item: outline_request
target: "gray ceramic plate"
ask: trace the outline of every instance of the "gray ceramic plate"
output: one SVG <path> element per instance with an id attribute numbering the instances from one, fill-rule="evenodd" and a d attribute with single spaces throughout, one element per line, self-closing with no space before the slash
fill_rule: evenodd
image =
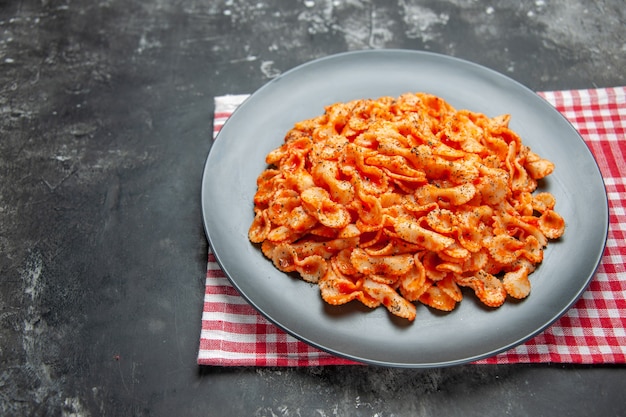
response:
<path id="1" fill-rule="evenodd" d="M 241 295 L 268 319 L 298 339 L 336 355 L 370 364 L 403 367 L 434 367 L 465 363 L 487 357 L 514 347 L 542 331 L 567 311 L 586 288 L 600 261 L 608 231 L 608 205 L 602 178 L 595 160 L 575 129 L 550 105 L 530 90 L 507 77 L 479 65 L 446 56 L 416 51 L 380 50 L 340 54 L 316 60 L 286 72 L 257 91 L 238 108 L 222 129 L 207 158 L 202 187 L 202 204 L 206 233 L 219 264 Z M 567 229 L 564 238 L 549 245 L 542 264 L 531 277 L 532 294 L 522 302 L 508 302 L 496 311 L 483 308 L 469 292 L 453 312 L 442 314 L 419 305 L 415 322 L 408 324 L 391 316 L 384 308 L 369 310 L 356 302 L 340 307 L 327 306 L 321 299 L 317 287 L 279 272 L 246 237 L 253 216 L 253 198 L 256 188 L 256 178 L 265 167 L 265 154 L 282 143 L 285 134 L 295 122 L 320 115 L 327 104 L 361 98 L 376 98 L 384 95 L 397 96 L 406 92 L 427 92 L 440 96 L 457 108 L 464 108 L 494 116 L 506 113 L 511 114 L 511 126 L 533 150 L 556 163 L 556 170 L 542 185 L 543 190 L 553 193 L 557 200 L 557 211 L 566 219 Z"/>

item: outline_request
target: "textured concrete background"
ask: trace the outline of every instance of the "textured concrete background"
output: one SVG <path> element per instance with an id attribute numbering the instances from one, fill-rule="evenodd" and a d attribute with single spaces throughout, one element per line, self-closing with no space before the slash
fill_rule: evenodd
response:
<path id="1" fill-rule="evenodd" d="M 213 96 L 229 93 L 248 93 L 300 63 L 341 51 L 378 48 L 402 48 L 433 51 L 471 60 L 501 72 L 537 90 L 601 87 L 626 84 L 626 20 L 623 0 L 493 1 L 342 0 L 190 1 L 140 0 L 0 0 L 0 416 L 214 416 L 221 415 L 288 416 L 623 415 L 624 367 L 536 366 L 467 366 L 419 371 L 371 368 L 244 369 L 198 368 L 195 363 L 200 324 L 207 245 L 202 226 L 199 196 L 203 165 L 211 143 Z"/>

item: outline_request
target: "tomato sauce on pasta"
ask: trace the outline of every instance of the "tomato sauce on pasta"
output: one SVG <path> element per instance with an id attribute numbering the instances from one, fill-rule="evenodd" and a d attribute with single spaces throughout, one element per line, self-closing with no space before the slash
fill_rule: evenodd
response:
<path id="1" fill-rule="evenodd" d="M 461 287 L 470 288 L 480 301 L 490 307 L 500 307 L 508 297 L 523 299 L 530 293 L 529 276 L 543 260 L 543 252 L 550 239 L 558 239 L 565 231 L 565 221 L 555 210 L 556 199 L 547 192 L 536 192 L 538 181 L 552 173 L 555 164 L 534 153 L 509 126 L 509 115 L 489 118 L 483 114 L 454 108 L 442 98 L 424 93 L 408 93 L 396 98 L 361 99 L 327 106 L 323 115 L 296 123 L 286 135 L 282 144 L 266 156 L 268 168 L 258 176 L 254 205 L 254 219 L 249 229 L 249 238 L 280 271 L 298 273 L 304 280 L 318 285 L 324 301 L 335 306 L 357 300 L 371 308 L 384 306 L 393 314 L 411 321 L 415 319 L 417 302 L 442 311 L 451 311 L 463 298 Z"/>

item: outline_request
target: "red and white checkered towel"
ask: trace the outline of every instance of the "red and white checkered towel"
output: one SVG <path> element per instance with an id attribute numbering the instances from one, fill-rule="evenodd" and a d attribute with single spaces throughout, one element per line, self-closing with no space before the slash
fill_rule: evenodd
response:
<path id="1" fill-rule="evenodd" d="M 568 312 L 545 331 L 525 343 L 498 355 L 475 362 L 487 364 L 528 363 L 540 362 L 594 364 L 626 363 L 626 87 L 545 92 L 539 93 L 557 108 L 580 132 L 597 160 L 604 179 L 609 199 L 610 223 L 607 244 L 601 263 L 588 289 Z M 209 253 L 198 363 L 202 365 L 227 366 L 308 366 L 350 364 L 355 363 L 313 348 L 285 333 L 256 312 L 233 288 L 217 264 L 213 255 Z M 218 132 L 228 117 L 247 95 L 215 97 L 214 134 Z"/>

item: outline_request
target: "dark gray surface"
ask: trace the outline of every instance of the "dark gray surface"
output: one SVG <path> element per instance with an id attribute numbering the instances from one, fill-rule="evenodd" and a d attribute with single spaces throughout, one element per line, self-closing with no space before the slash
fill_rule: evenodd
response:
<path id="1" fill-rule="evenodd" d="M 333 353 L 369 364 L 405 367 L 431 367 L 463 364 L 487 357 L 508 349 L 530 338 L 551 324 L 573 304 L 588 285 L 602 256 L 608 228 L 608 205 L 602 177 L 591 153 L 578 133 L 563 116 L 531 90 L 501 74 L 467 61 L 429 52 L 385 49 L 336 54 L 309 62 L 283 74 L 261 88 L 242 104 L 222 128 L 205 165 L 202 190 L 203 214 L 210 244 L 220 265 L 243 296 L 268 318 L 296 337 Z M 391 320 L 388 311 L 382 308 L 365 313 L 357 302 L 330 310 L 319 295 L 319 289 L 300 280 L 288 279 L 248 240 L 248 229 L 254 218 L 253 203 L 258 175 L 266 168 L 265 155 L 282 143 L 285 134 L 297 121 L 319 116 L 327 105 L 366 97 L 397 96 L 408 91 L 431 93 L 443 98 L 459 109 L 468 109 L 495 117 L 506 112 L 511 116 L 511 126 L 534 152 L 553 161 L 558 169 L 540 185 L 540 191 L 549 192 L 556 198 L 558 211 L 567 221 L 567 234 L 547 248 L 540 268 L 532 274 L 533 296 L 520 303 L 506 303 L 496 311 L 488 310 L 473 298 L 457 306 L 452 313 L 444 315 L 418 307 L 417 318 L 409 327 L 406 322 Z"/>
<path id="2" fill-rule="evenodd" d="M 438 415 L 624 415 L 625 368 L 550 365 L 466 366 L 420 371 L 373 368 L 251 369 L 214 369 L 195 366 L 207 248 L 199 201 L 202 168 L 209 149 L 213 96 L 254 91 L 276 75 L 308 60 L 342 51 L 375 48 L 424 49 L 472 60 L 508 75 L 535 90 L 626 85 L 626 39 L 623 1 L 367 1 L 180 1 L 0 0 L 0 414 L 4 416 L 149 416 Z"/>

